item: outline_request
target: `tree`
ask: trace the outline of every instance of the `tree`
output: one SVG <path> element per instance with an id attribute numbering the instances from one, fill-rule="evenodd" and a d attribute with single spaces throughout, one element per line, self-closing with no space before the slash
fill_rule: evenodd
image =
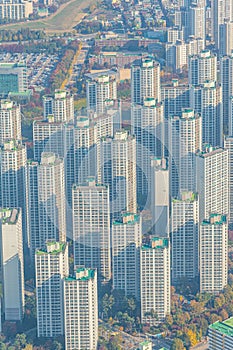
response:
<path id="1" fill-rule="evenodd" d="M 175 338 L 173 341 L 171 348 L 171 350 L 184 350 L 185 348 L 184 349 L 184 344 L 182 340 L 178 338 Z"/>
<path id="2" fill-rule="evenodd" d="M 187 335 L 189 339 L 191 346 L 195 346 L 196 345 L 198 341 L 197 340 L 196 333 L 190 329 L 187 331 Z"/>
<path id="3" fill-rule="evenodd" d="M 52 348 L 54 350 L 62 350 L 62 345 L 57 341 L 53 341 Z"/>
<path id="4" fill-rule="evenodd" d="M 133 312 L 136 308 L 136 304 L 134 298 L 128 298 L 127 300 L 129 311 L 130 309 L 130 316 L 132 316 Z"/>
<path id="5" fill-rule="evenodd" d="M 26 344 L 27 346 L 26 336 L 23 332 L 22 334 L 18 334 L 16 335 L 16 339 L 14 343 L 15 349 L 20 350 L 24 348 L 25 348 Z"/>
<path id="6" fill-rule="evenodd" d="M 166 323 L 169 324 L 167 325 L 171 327 L 173 323 L 173 319 L 172 315 L 167 315 L 166 318 Z"/>
<path id="7" fill-rule="evenodd" d="M 118 344 L 117 337 L 111 337 L 108 343 L 107 348 L 109 350 L 120 350 L 121 348 L 122 347 Z"/>
<path id="8" fill-rule="evenodd" d="M 0 350 L 6 350 L 7 349 L 5 344 L 1 341 L 0 342 Z"/>
<path id="9" fill-rule="evenodd" d="M 110 297 L 107 293 L 103 296 L 102 301 L 102 306 L 103 312 L 106 318 L 108 318 L 109 317 L 109 313 L 112 309 L 114 302 L 115 301 L 113 296 L 111 294 Z"/>
<path id="10" fill-rule="evenodd" d="M 217 322 L 215 321 L 221 320 L 221 317 L 218 315 L 214 313 L 210 315 L 210 322 L 211 324 Z"/>
<path id="11" fill-rule="evenodd" d="M 202 302 L 198 302 L 194 300 L 193 299 L 190 303 L 190 307 L 191 306 L 194 313 L 199 315 L 203 311 L 204 307 L 203 309 L 203 304 Z"/>
<path id="12" fill-rule="evenodd" d="M 228 312 L 224 309 L 223 308 L 220 312 L 220 315 L 223 320 L 225 320 L 229 317 Z"/>
<path id="13" fill-rule="evenodd" d="M 202 317 L 198 319 L 198 328 L 202 330 L 202 334 L 205 335 L 207 335 L 208 327 L 209 325 L 206 319 Z"/>

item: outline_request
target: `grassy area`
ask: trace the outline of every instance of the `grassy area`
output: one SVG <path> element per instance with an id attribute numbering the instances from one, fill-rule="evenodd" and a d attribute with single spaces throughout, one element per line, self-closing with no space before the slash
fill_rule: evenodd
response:
<path id="1" fill-rule="evenodd" d="M 38 30 L 44 30 L 47 32 L 53 32 L 55 33 L 72 31 L 73 27 L 85 16 L 85 9 L 91 4 L 97 0 L 71 0 L 71 1 L 62 5 L 55 14 L 53 14 L 47 18 L 39 20 L 25 22 L 21 23 L 5 25 L 0 26 L 0 30 L 2 29 L 17 30 L 21 28 L 28 28 Z"/>
<path id="2" fill-rule="evenodd" d="M 85 109 L 86 105 L 86 98 L 84 98 L 74 101 L 74 107 L 76 111 L 80 110 L 84 107 Z"/>

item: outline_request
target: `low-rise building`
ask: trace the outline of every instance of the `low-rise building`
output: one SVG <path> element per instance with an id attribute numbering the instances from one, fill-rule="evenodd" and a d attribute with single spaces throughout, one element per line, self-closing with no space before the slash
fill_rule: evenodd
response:
<path id="1" fill-rule="evenodd" d="M 209 326 L 209 332 L 208 330 L 209 340 L 209 350 L 232 350 L 233 348 L 233 317 L 230 318 L 222 322 L 218 321 Z"/>

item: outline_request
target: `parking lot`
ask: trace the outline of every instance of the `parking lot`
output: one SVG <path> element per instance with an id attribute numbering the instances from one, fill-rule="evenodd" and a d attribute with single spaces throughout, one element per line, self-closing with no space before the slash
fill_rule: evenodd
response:
<path id="1" fill-rule="evenodd" d="M 56 66 L 59 59 L 59 57 L 55 55 L 49 55 L 46 53 L 35 54 L 17 53 L 12 54 L 8 53 L 3 53 L 5 54 L 0 54 L 0 63 L 6 62 L 15 63 L 24 62 L 28 69 L 28 76 L 29 88 L 32 88 L 36 90 L 42 90 L 48 86 L 49 79 L 50 75 Z"/>

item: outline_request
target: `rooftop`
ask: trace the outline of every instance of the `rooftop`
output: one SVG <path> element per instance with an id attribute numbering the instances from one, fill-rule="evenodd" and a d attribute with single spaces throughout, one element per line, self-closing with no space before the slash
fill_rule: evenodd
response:
<path id="1" fill-rule="evenodd" d="M 197 157 L 198 156 L 202 158 L 206 158 L 215 154 L 221 153 L 227 150 L 224 149 L 219 147 L 214 147 L 208 144 L 204 144 L 203 147 L 204 150 L 200 152 L 197 153 Z"/>
<path id="2" fill-rule="evenodd" d="M 129 213 L 128 212 L 121 215 L 123 216 L 119 219 L 114 221 L 113 224 L 114 225 L 121 225 L 134 224 L 138 222 L 139 222 L 140 218 L 140 215 L 131 213 Z"/>
<path id="3" fill-rule="evenodd" d="M 225 224 L 227 221 L 226 215 L 222 215 L 217 213 L 213 213 L 211 214 L 210 215 L 209 220 L 203 220 L 202 225 L 210 225 L 208 224 L 220 225 Z"/>
<path id="4" fill-rule="evenodd" d="M 139 344 L 142 346 L 144 346 L 152 344 L 150 341 L 146 340 L 142 342 Z"/>
<path id="5" fill-rule="evenodd" d="M 178 202 L 192 202 L 196 201 L 198 197 L 197 193 L 191 192 L 182 192 L 179 198 L 172 198 L 172 201 L 173 203 Z"/>
<path id="6" fill-rule="evenodd" d="M 47 249 L 41 249 L 36 251 L 37 256 L 38 255 L 51 254 L 55 255 L 60 253 L 63 252 L 66 246 L 66 243 L 62 243 L 53 241 L 49 242 L 47 242 Z M 54 245 L 55 249 L 49 249 L 49 248 Z"/>
<path id="7" fill-rule="evenodd" d="M 0 215 L 2 222 L 2 224 L 7 224 L 5 225 L 12 224 L 16 224 L 18 219 L 18 216 L 20 212 L 20 209 L 18 208 L 4 208 L 0 210 Z"/>
<path id="8" fill-rule="evenodd" d="M 79 268 L 75 270 L 75 275 L 73 276 L 68 277 L 64 280 L 69 281 L 86 281 L 90 279 L 93 279 L 95 275 L 95 271 L 94 269 L 84 268 Z"/>
<path id="9" fill-rule="evenodd" d="M 142 246 L 142 250 L 153 249 L 163 249 L 168 247 L 169 245 L 169 239 L 165 238 L 155 237 L 154 236 L 151 240 L 150 244 L 147 244 Z"/>
<path id="10" fill-rule="evenodd" d="M 221 333 L 222 334 L 232 337 L 233 337 L 233 317 L 230 318 L 222 322 L 218 321 L 209 326 L 209 328 L 217 331 Z"/>

